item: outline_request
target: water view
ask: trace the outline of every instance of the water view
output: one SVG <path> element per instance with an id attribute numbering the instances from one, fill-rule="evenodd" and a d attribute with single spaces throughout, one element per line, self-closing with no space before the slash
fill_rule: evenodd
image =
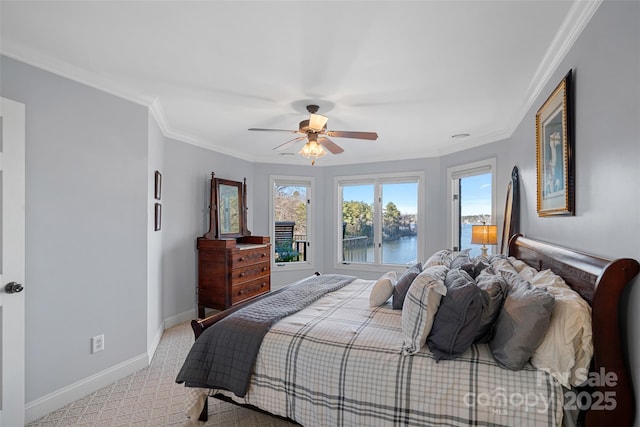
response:
<path id="1" fill-rule="evenodd" d="M 417 246 L 417 236 L 408 236 L 395 240 L 383 242 L 382 249 L 383 264 L 391 264 L 408 265 L 416 262 Z M 482 245 L 471 244 L 471 236 L 472 224 L 463 224 L 462 229 L 461 249 L 471 248 L 470 255 L 472 258 L 480 255 Z M 374 252 L 373 246 L 367 247 L 367 255 L 366 262 L 373 262 Z M 492 248 L 489 248 L 489 253 L 493 253 Z M 432 254 L 426 254 L 427 257 Z"/>

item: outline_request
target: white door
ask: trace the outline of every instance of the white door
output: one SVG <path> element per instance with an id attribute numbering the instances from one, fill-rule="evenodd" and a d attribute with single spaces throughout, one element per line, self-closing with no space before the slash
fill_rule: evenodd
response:
<path id="1" fill-rule="evenodd" d="M 0 234 L 1 238 L 0 255 L 0 427 L 23 426 L 25 419 L 25 302 L 21 288 L 24 284 L 25 272 L 25 105 L 4 98 L 0 98 L 1 133 L 0 148 L 0 189 L 1 197 Z"/>

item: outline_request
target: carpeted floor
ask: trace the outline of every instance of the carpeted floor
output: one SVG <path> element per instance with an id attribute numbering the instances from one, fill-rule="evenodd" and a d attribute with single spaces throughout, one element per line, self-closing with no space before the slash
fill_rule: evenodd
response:
<path id="1" fill-rule="evenodd" d="M 165 331 L 150 366 L 43 417 L 29 424 L 28 427 L 97 426 L 186 426 L 262 427 L 264 426 L 279 427 L 295 425 L 281 419 L 213 399 L 209 398 L 209 422 L 188 423 L 184 414 L 184 403 L 185 387 L 175 383 L 175 378 L 193 342 L 193 335 L 188 321 Z"/>

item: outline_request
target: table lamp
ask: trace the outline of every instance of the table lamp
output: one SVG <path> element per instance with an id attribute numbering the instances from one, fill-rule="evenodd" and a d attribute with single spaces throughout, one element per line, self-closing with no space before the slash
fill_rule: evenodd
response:
<path id="1" fill-rule="evenodd" d="M 472 228 L 471 244 L 481 244 L 483 245 L 481 249 L 482 251 L 481 256 L 486 257 L 488 256 L 487 251 L 487 245 L 493 245 L 497 244 L 497 225 L 486 225 L 483 221 L 483 225 L 473 225 Z"/>

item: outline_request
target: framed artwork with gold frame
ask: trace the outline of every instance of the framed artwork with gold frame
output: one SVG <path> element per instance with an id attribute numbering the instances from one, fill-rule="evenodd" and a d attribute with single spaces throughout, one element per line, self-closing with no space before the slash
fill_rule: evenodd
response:
<path id="1" fill-rule="evenodd" d="M 572 71 L 570 70 L 536 113 L 536 160 L 537 182 L 537 210 L 538 216 L 566 215 L 574 215 L 574 175 L 573 152 L 573 130 Z"/>

